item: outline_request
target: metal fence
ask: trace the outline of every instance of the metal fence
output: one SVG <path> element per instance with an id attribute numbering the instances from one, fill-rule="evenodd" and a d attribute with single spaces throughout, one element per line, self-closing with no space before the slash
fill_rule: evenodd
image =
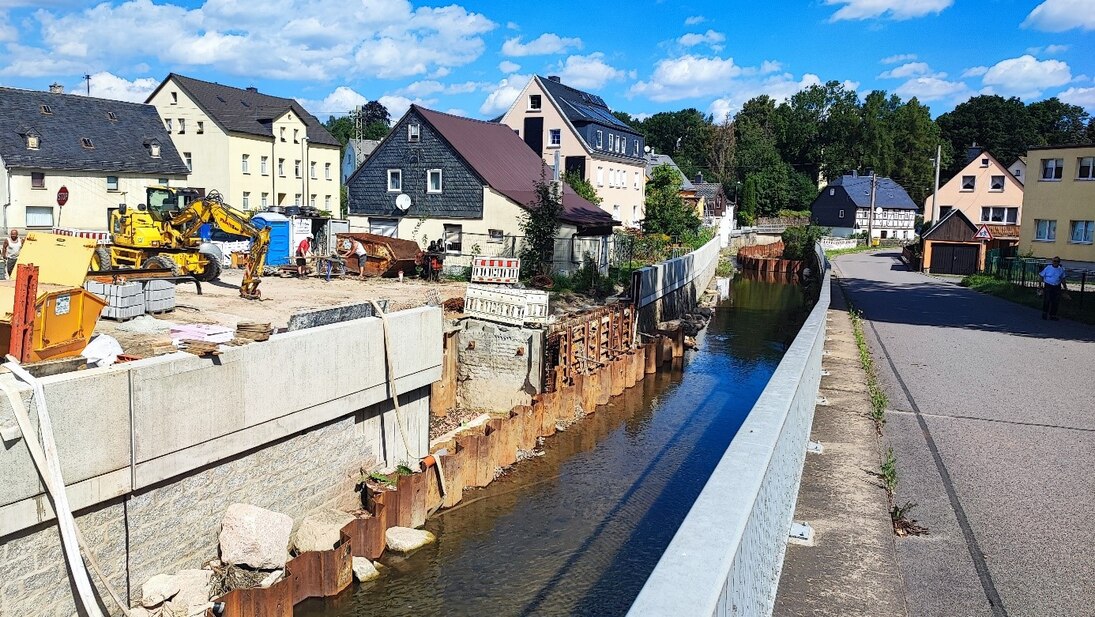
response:
<path id="1" fill-rule="evenodd" d="M 1019 288 L 1042 291 L 1043 283 L 1039 273 L 1051 261 L 1043 258 L 1019 257 L 1003 257 L 989 253 L 982 273 L 1007 282 Z M 1079 318 L 1088 321 L 1095 322 L 1095 270 L 1065 267 L 1067 295 L 1061 303 L 1061 314 L 1067 317 Z"/>
<path id="2" fill-rule="evenodd" d="M 552 265 L 552 271 L 561 274 L 569 274 L 582 267 L 588 256 L 603 274 L 607 274 L 609 268 L 623 262 L 628 257 L 627 244 L 616 236 L 569 236 L 555 239 L 551 255 L 547 256 Z M 448 242 L 449 250 L 444 263 L 446 271 L 452 272 L 471 267 L 473 257 L 520 257 L 526 237 L 514 235 L 496 235 L 462 232 L 458 242 Z"/>

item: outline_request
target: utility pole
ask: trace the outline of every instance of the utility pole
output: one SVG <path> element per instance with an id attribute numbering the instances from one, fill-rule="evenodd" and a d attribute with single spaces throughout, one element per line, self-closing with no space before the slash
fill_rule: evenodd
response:
<path id="1" fill-rule="evenodd" d="M 871 180 L 868 219 L 868 227 L 867 246 L 873 246 L 873 221 L 876 197 L 877 177 L 874 171 L 872 170 L 870 178 Z"/>
<path id="2" fill-rule="evenodd" d="M 932 197 L 932 204 L 931 221 L 934 225 L 938 220 L 937 195 L 939 188 L 941 160 L 941 144 L 937 146 L 937 153 L 935 159 L 935 176 L 934 191 Z"/>

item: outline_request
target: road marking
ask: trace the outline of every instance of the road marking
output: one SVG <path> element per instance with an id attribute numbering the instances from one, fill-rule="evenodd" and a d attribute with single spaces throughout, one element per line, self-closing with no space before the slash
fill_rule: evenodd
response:
<path id="1" fill-rule="evenodd" d="M 1030 427 L 1046 428 L 1087 432 L 1095 432 L 1095 428 L 1089 428 L 1017 421 L 961 415 L 955 415 L 926 413 L 921 415 L 925 417 L 970 420 Z M 894 413 L 915 415 L 916 412 L 900 409 L 887 409 L 887 412 Z"/>

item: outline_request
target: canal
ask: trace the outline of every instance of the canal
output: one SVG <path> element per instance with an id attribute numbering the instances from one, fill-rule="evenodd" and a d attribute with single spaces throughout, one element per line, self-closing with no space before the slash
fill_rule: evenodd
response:
<path id="1" fill-rule="evenodd" d="M 518 464 L 486 488 L 465 491 L 462 504 L 431 517 L 425 527 L 438 536 L 438 542 L 406 558 L 386 555 L 384 576 L 335 598 L 309 601 L 298 606 L 295 614 L 304 617 L 339 617 L 453 615 L 515 616 L 520 615 L 620 615 L 626 612 L 801 326 L 813 302 L 798 284 L 740 275 L 731 282 L 729 298 L 720 303 L 696 350 L 688 353 L 682 369 L 650 376 L 596 412 L 543 442 L 544 455 Z"/>

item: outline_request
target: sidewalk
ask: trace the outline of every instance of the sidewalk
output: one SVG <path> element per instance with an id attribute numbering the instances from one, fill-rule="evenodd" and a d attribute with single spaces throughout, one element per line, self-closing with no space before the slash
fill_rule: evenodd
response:
<path id="1" fill-rule="evenodd" d="M 870 413 L 865 374 L 860 364 L 851 321 L 844 305 L 844 297 L 834 281 L 833 304 L 830 310 L 823 368 L 831 374 L 822 378 L 820 394 L 829 404 L 816 407 L 811 439 L 824 445 L 824 454 L 807 454 L 794 520 L 807 522 L 814 528 L 814 546 L 788 545 L 773 615 L 780 617 L 824 615 L 878 617 L 907 615 L 904 587 L 897 562 L 887 496 L 875 474 L 881 466 L 880 443 Z"/>

